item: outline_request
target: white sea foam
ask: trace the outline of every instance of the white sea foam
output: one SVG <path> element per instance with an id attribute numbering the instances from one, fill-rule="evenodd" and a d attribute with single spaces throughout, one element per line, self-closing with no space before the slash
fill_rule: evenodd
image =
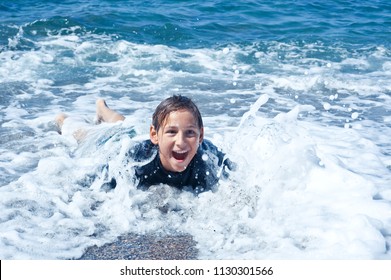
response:
<path id="1" fill-rule="evenodd" d="M 0 82 L 7 83 L 7 100 L 1 100 L 0 193 L 0 259 L 16 259 L 79 258 L 87 246 L 104 244 L 127 232 L 187 232 L 198 242 L 199 258 L 240 259 L 276 258 L 281 259 L 354 259 L 390 258 L 391 214 L 391 148 L 389 142 L 391 130 L 387 113 L 391 109 L 389 85 L 389 58 L 380 52 L 366 54 L 384 61 L 381 71 L 364 72 L 371 67 L 372 60 L 364 56 L 345 59 L 341 62 L 318 59 L 300 59 L 310 49 L 276 43 L 269 46 L 228 46 L 221 49 L 178 49 L 157 45 L 140 45 L 87 34 L 85 38 L 75 35 L 51 36 L 34 51 L 1 52 Z M 173 92 L 187 94 L 197 101 L 204 115 L 206 136 L 224 151 L 238 164 L 238 170 L 231 173 L 230 180 L 222 181 L 216 190 L 195 196 L 189 192 L 181 192 L 166 186 L 153 187 L 148 191 L 137 190 L 132 179 L 132 163 L 127 163 L 127 152 L 137 140 L 147 138 L 151 115 L 158 102 Z M 87 141 L 79 145 L 75 141 L 58 134 L 53 123 L 54 116 L 61 111 L 85 117 L 92 123 L 95 112 L 95 99 L 104 96 L 109 105 L 129 116 L 122 124 L 97 126 Z M 116 175 L 118 185 L 114 190 L 100 189 L 105 180 L 103 165 L 109 161 L 111 167 L 108 175 Z M 118 137 L 109 137 L 113 131 L 122 131 Z M 134 130 L 138 136 L 131 138 L 127 133 Z M 286 59 L 281 59 L 277 54 L 285 51 Z"/>

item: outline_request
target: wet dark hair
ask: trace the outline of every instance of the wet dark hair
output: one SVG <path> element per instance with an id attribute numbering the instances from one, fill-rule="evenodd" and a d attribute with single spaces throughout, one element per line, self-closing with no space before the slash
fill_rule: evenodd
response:
<path id="1" fill-rule="evenodd" d="M 203 128 L 203 123 L 200 111 L 194 102 L 190 98 L 180 95 L 174 95 L 166 99 L 161 102 L 156 108 L 153 114 L 152 119 L 152 124 L 156 131 L 158 131 L 171 112 L 173 112 L 181 110 L 185 110 L 189 111 L 193 115 L 197 122 L 199 129 Z"/>

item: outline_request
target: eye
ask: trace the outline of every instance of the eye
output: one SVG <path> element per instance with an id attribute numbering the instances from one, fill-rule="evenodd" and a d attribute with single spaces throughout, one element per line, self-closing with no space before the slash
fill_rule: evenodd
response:
<path id="1" fill-rule="evenodd" d="M 194 130 L 188 130 L 187 129 L 186 134 L 188 137 L 193 137 L 197 135 L 197 132 Z"/>
<path id="2" fill-rule="evenodd" d="M 167 129 L 169 130 L 165 130 L 167 131 L 164 133 L 169 134 L 171 135 L 176 134 L 176 130 L 172 129 Z"/>

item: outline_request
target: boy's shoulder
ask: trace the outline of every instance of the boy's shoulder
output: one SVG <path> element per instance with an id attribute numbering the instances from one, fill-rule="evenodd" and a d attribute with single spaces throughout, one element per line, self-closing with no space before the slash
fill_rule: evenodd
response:
<path id="1" fill-rule="evenodd" d="M 149 159 L 155 155 L 157 154 L 158 149 L 157 145 L 154 145 L 150 139 L 139 142 L 133 146 L 129 152 L 129 156 L 135 160 L 135 161 L 140 162 Z"/>
<path id="2" fill-rule="evenodd" d="M 200 146 L 201 148 L 201 149 L 205 150 L 209 150 L 215 152 L 219 151 L 219 150 L 211 141 L 207 139 L 203 139 L 203 140 Z"/>
<path id="3" fill-rule="evenodd" d="M 219 166 L 221 166 L 225 155 L 218 147 L 213 144 L 210 140 L 204 139 L 201 144 L 199 148 L 199 150 L 197 154 L 205 161 L 214 159 L 213 161 Z"/>

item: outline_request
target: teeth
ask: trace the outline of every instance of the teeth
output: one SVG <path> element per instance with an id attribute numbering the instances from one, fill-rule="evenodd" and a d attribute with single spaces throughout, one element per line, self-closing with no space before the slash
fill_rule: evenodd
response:
<path id="1" fill-rule="evenodd" d="M 188 151 L 186 150 L 183 151 L 183 150 L 179 151 L 173 151 L 173 157 L 177 160 L 183 160 L 187 157 L 188 153 Z"/>

